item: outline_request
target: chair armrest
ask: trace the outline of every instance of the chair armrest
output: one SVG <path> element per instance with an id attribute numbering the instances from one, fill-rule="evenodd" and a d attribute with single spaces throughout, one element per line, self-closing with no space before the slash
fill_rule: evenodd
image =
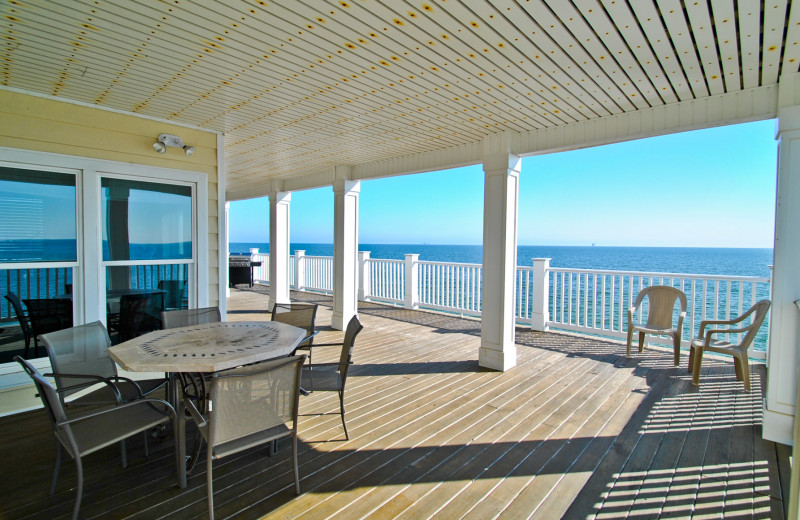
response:
<path id="1" fill-rule="evenodd" d="M 122 396 L 120 390 L 111 379 L 95 375 L 81 374 L 55 373 L 48 373 L 44 376 L 51 377 L 61 377 L 79 379 L 87 379 L 88 381 L 67 386 L 55 389 L 57 393 L 63 393 L 67 391 L 82 389 L 101 383 L 105 384 L 110 387 L 114 394 L 117 403 L 122 403 Z"/>
<path id="2" fill-rule="evenodd" d="M 343 342 L 339 342 L 341 343 L 317 343 L 312 345 L 312 348 L 320 347 L 335 346 L 341 347 L 343 346 Z"/>
<path id="3" fill-rule="evenodd" d="M 160 404 L 165 406 L 165 410 L 170 414 L 173 419 L 177 417 L 175 410 L 169 402 L 159 399 L 147 398 L 145 399 L 141 399 L 121 404 L 98 411 L 90 413 L 74 418 L 59 422 L 58 426 L 76 423 L 91 418 L 110 413 L 114 413 L 129 407 L 143 405 L 153 406 L 155 404 Z"/>
<path id="4" fill-rule="evenodd" d="M 185 407 L 189 412 L 192 417 L 196 423 L 198 428 L 202 429 L 207 426 L 207 420 L 199 411 L 192 400 L 188 398 L 184 398 L 183 403 Z"/>
<path id="5" fill-rule="evenodd" d="M 746 328 L 722 329 L 711 329 L 707 331 L 704 336 L 704 346 L 708 346 L 710 343 L 712 335 L 717 334 L 732 334 L 748 332 L 752 327 L 744 327 Z"/>

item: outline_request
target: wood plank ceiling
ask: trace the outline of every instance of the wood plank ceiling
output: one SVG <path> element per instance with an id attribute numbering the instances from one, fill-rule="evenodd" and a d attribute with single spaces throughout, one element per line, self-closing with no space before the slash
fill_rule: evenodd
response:
<path id="1" fill-rule="evenodd" d="M 798 72 L 800 61 L 800 8 L 789 0 L 372 0 L 202 1 L 112 0 L 92 1 L 5 0 L 0 85 L 203 127 L 225 133 L 228 186 L 235 191 L 261 185 L 272 179 L 325 171 L 336 165 L 355 165 L 477 142 L 493 132 L 527 132 L 673 103 L 776 84 L 780 74 Z"/>

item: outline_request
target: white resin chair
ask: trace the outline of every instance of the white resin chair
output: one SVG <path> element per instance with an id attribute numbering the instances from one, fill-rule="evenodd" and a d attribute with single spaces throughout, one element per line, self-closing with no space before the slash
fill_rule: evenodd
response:
<path id="1" fill-rule="evenodd" d="M 678 367 L 680 358 L 681 333 L 687 309 L 687 300 L 685 294 L 678 289 L 668 286 L 657 285 L 644 288 L 638 294 L 634 304 L 628 310 L 628 323 L 626 357 L 630 357 L 631 345 L 634 331 L 639 333 L 639 352 L 643 351 L 646 334 L 668 336 L 672 339 L 674 351 L 674 365 Z M 647 321 L 641 324 L 644 300 L 647 299 Z M 673 323 L 676 303 L 680 304 L 677 325 Z M 634 318 L 638 313 L 639 323 L 634 322 Z"/>

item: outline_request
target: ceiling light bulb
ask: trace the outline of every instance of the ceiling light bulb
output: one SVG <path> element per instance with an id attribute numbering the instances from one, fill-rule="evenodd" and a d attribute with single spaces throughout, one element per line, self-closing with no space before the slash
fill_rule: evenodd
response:
<path id="1" fill-rule="evenodd" d="M 193 154 L 195 151 L 195 147 L 186 145 L 183 146 L 183 147 L 185 154 L 187 157 L 193 155 Z"/>
<path id="2" fill-rule="evenodd" d="M 165 153 L 166 149 L 166 146 L 162 143 L 158 141 L 156 141 L 152 146 L 155 151 L 161 154 Z"/>

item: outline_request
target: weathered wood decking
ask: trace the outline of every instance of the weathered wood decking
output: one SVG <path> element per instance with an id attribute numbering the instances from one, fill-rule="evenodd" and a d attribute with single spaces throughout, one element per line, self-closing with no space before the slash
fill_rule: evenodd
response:
<path id="1" fill-rule="evenodd" d="M 262 448 L 221 460 L 214 468 L 217 518 L 507 518 L 784 517 L 781 476 L 783 451 L 760 438 L 763 367 L 753 368 L 753 394 L 744 393 L 730 363 L 717 361 L 707 366 L 699 390 L 692 387 L 685 366 L 673 369 L 670 351 L 653 349 L 626 361 L 623 344 L 582 336 L 517 330 L 518 366 L 505 373 L 485 371 L 476 364 L 481 332 L 477 321 L 364 303 L 359 310 L 365 328 L 358 339 L 346 395 L 349 441 L 345 441 L 338 415 L 304 415 L 300 423 L 302 496 L 294 496 L 289 448 L 269 457 Z M 171 439 L 151 446 L 150 460 L 145 460 L 138 438 L 129 445 L 129 468 L 120 469 L 118 449 L 112 448 L 86 458 L 87 485 L 82 508 L 83 518 L 203 518 L 206 514 L 205 469 L 199 465 L 184 491 L 175 487 Z M 65 462 L 55 497 L 48 497 L 55 442 L 42 411 L 0 420 L 0 518 L 59 518 L 70 514 L 75 482 L 74 464 Z M 265 295 L 256 290 L 232 292 L 229 319 L 255 319 L 267 306 Z M 339 411 L 337 396 L 318 392 L 301 400 L 301 414 Z M 321 301 L 318 324 L 329 324 L 330 300 L 321 296 L 292 294 Z M 340 337 L 341 332 L 323 331 L 318 343 Z"/>

